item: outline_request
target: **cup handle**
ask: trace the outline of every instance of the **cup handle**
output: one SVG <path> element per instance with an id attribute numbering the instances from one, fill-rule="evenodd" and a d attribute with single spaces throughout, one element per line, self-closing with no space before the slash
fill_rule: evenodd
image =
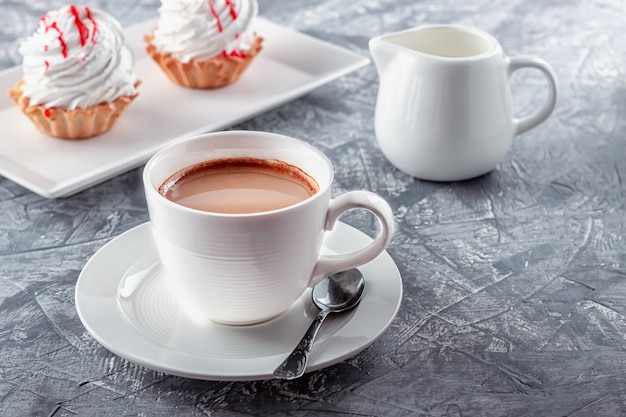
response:
<path id="1" fill-rule="evenodd" d="M 367 245 L 355 251 L 343 254 L 333 255 L 323 255 L 319 258 L 312 275 L 310 286 L 314 285 L 330 274 L 350 269 L 364 264 L 372 260 L 385 250 L 392 237 L 394 229 L 394 219 L 392 210 L 388 203 L 377 194 L 367 191 L 350 191 L 332 200 L 326 216 L 325 231 L 331 231 L 339 216 L 347 210 L 354 208 L 362 208 L 370 211 L 377 217 L 380 224 L 380 230 L 377 237 Z"/>
<path id="2" fill-rule="evenodd" d="M 548 82 L 549 91 L 546 101 L 540 109 L 536 113 L 520 119 L 514 118 L 515 130 L 515 135 L 519 135 L 543 122 L 551 114 L 555 107 L 556 103 L 558 89 L 556 76 L 549 64 L 543 60 L 535 57 L 522 56 L 520 57 L 514 57 L 509 59 L 508 68 L 508 72 L 509 76 L 518 69 L 531 67 L 540 70 L 544 75 Z"/>

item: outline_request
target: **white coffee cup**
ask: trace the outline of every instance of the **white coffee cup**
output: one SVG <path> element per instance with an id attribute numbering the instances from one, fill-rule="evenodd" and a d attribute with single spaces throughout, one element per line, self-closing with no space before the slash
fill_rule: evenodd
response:
<path id="1" fill-rule="evenodd" d="M 380 148 L 389 161 L 405 173 L 422 179 L 438 181 L 451 181 L 469 179 L 489 172 L 500 162 L 510 146 L 512 138 L 543 122 L 554 111 L 557 95 L 557 80 L 549 64 L 536 57 L 506 57 L 496 39 L 487 33 L 474 28 L 454 25 L 429 25 L 371 38 L 369 46 L 379 74 L 380 82 L 375 114 L 375 131 Z M 512 113 L 510 75 L 521 68 L 536 68 L 544 74 L 548 82 L 547 100 L 535 113 L 523 118 L 516 118 Z"/>
<path id="2" fill-rule="evenodd" d="M 187 313 L 201 320 L 206 319 L 226 324 L 244 325 L 265 321 L 288 309 L 302 294 L 307 287 L 314 285 L 327 275 L 367 263 L 384 251 L 392 236 L 394 223 L 392 210 L 382 197 L 367 191 L 351 191 L 331 200 L 331 189 L 334 173 L 330 160 L 320 151 L 307 143 L 280 134 L 246 131 L 229 131 L 202 135 L 167 146 L 151 158 L 145 167 L 143 176 L 146 198 L 156 246 L 170 286 L 181 306 Z M 277 210 L 247 214 L 225 214 L 191 209 L 170 200 L 159 193 L 158 189 L 165 180 L 179 170 L 203 161 L 238 157 L 249 157 L 279 160 L 298 167 L 315 179 L 320 190 L 300 203 Z M 324 232 L 332 229 L 340 214 L 351 208 L 363 208 L 373 212 L 380 222 L 380 232 L 369 245 L 348 254 L 319 255 L 324 243 Z"/>

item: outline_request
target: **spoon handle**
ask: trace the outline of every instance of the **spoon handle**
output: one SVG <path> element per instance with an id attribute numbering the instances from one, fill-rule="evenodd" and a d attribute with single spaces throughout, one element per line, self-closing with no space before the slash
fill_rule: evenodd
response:
<path id="1" fill-rule="evenodd" d="M 275 369 L 273 375 L 277 378 L 288 380 L 296 379 L 303 375 L 306 369 L 311 350 L 316 337 L 322 324 L 329 312 L 328 310 L 321 310 L 313 321 L 300 341 L 289 356 Z"/>

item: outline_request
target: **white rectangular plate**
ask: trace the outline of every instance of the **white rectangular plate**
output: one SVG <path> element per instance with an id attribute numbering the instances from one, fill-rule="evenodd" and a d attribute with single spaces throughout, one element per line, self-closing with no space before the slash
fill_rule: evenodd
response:
<path id="1" fill-rule="evenodd" d="M 109 132 L 95 138 L 73 141 L 53 138 L 40 133 L 5 93 L 22 77 L 21 65 L 0 72 L 0 174 L 40 195 L 48 198 L 65 197 L 141 165 L 165 145 L 182 138 L 228 127 L 299 97 L 319 86 L 367 64 L 368 59 L 345 49 L 259 18 L 255 22 L 255 29 L 264 39 L 263 49 L 240 79 L 235 83 L 224 88 L 212 90 L 193 90 L 174 85 L 149 57 L 145 51 L 143 36 L 156 26 L 156 18 L 125 29 L 126 41 L 135 53 L 137 77 L 141 80 L 139 95 Z"/>

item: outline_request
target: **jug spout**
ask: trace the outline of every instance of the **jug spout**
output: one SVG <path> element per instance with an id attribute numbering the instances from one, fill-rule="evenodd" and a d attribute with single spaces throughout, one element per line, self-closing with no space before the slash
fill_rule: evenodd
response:
<path id="1" fill-rule="evenodd" d="M 372 38 L 369 42 L 369 47 L 373 60 L 378 72 L 379 76 L 385 73 L 388 66 L 396 55 L 397 53 L 397 49 L 395 46 L 384 40 L 383 36 L 377 36 L 379 37 Z"/>

